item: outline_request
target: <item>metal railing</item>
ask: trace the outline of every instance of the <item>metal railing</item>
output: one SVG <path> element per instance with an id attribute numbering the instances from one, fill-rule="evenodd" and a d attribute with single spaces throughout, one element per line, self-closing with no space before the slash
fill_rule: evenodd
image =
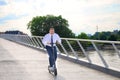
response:
<path id="1" fill-rule="evenodd" d="M 85 47 L 82 45 L 82 42 L 91 44 L 96 51 L 99 57 L 105 68 L 109 68 L 109 65 L 108 64 L 101 53 L 96 44 L 99 43 L 105 43 L 110 44 L 114 47 L 113 48 L 116 52 L 119 58 L 120 58 L 120 54 L 119 49 L 115 46 L 120 44 L 120 41 L 111 41 L 95 40 L 80 39 L 66 38 L 61 38 L 64 43 L 60 44 L 60 46 L 57 46 L 58 53 L 61 55 L 68 56 L 66 57 L 71 57 L 77 60 L 80 60 L 79 56 L 77 52 L 73 47 L 74 44 L 72 44 L 73 42 L 70 41 L 74 41 L 74 43 L 76 43 L 77 46 L 75 46 L 80 48 L 82 53 L 83 53 L 86 58 L 88 63 L 93 64 L 91 59 L 86 51 Z M 43 49 L 45 50 L 44 45 L 42 43 L 42 38 L 44 37 L 40 36 L 36 36 L 20 35 L 5 34 L 1 34 L 0 37 L 3 38 L 17 42 L 23 44 L 34 47 L 38 48 Z M 68 45 L 66 46 L 69 47 L 69 50 L 66 49 L 64 44 Z M 70 54 L 71 53 L 73 54 Z"/>

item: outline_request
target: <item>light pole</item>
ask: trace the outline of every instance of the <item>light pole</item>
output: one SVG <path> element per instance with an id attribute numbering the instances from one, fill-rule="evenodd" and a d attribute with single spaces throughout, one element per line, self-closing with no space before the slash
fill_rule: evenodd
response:
<path id="1" fill-rule="evenodd" d="M 97 31 L 98 33 L 98 26 L 96 26 Z"/>
<path id="2" fill-rule="evenodd" d="M 99 36 L 98 29 L 98 25 L 96 26 L 97 34 L 97 38 L 99 41 Z"/>

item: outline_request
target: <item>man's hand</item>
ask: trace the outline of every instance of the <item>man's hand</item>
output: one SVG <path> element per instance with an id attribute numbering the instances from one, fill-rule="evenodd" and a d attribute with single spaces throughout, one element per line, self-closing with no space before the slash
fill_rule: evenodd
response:
<path id="1" fill-rule="evenodd" d="M 47 44 L 52 44 L 49 42 L 47 42 Z"/>
<path id="2" fill-rule="evenodd" d="M 58 44 L 60 44 L 58 40 L 55 42 Z"/>

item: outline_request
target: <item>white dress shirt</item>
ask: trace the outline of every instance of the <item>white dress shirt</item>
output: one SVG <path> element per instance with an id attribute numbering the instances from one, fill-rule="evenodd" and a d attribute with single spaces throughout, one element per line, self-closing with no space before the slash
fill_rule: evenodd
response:
<path id="1" fill-rule="evenodd" d="M 51 34 L 49 33 L 47 34 L 43 37 L 42 43 L 46 46 L 51 46 L 50 42 L 51 43 Z M 56 43 L 58 41 L 61 45 L 61 40 L 58 34 L 54 33 L 52 36 L 53 36 L 53 43 Z M 56 44 L 52 45 L 55 46 L 56 46 Z"/>

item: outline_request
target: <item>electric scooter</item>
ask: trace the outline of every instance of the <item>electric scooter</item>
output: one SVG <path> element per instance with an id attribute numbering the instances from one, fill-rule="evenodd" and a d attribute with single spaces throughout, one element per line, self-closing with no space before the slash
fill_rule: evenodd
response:
<path id="1" fill-rule="evenodd" d="M 50 67 L 49 65 L 48 68 L 49 73 L 50 73 L 55 76 L 57 76 L 57 70 L 55 60 L 54 52 L 54 48 L 55 47 L 52 45 L 56 43 L 51 43 L 52 51 L 53 61 L 54 59 L 53 63 L 54 62 L 53 68 L 55 69 L 52 71 L 49 69 Z"/>

